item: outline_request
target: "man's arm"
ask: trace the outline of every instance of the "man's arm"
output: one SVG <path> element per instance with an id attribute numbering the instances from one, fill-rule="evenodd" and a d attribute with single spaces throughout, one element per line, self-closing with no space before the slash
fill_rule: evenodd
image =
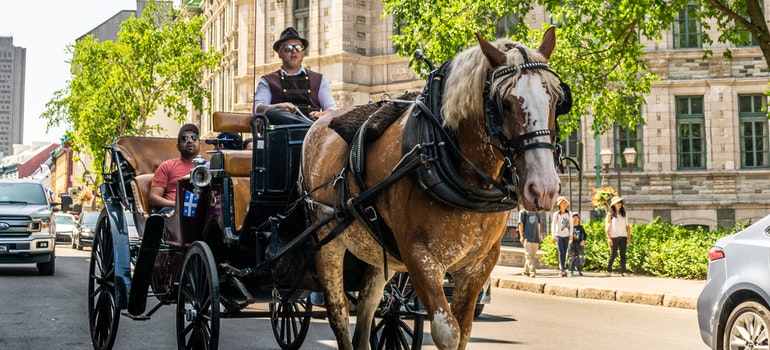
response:
<path id="1" fill-rule="evenodd" d="M 150 188 L 149 198 L 148 196 L 150 206 L 153 208 L 171 207 L 175 207 L 175 202 L 164 197 L 165 190 L 163 187 L 155 186 Z"/>
<path id="2" fill-rule="evenodd" d="M 272 95 L 266 79 L 262 77 L 259 82 L 256 90 L 254 98 L 253 113 L 264 113 L 264 110 L 269 106 L 272 99 Z"/>

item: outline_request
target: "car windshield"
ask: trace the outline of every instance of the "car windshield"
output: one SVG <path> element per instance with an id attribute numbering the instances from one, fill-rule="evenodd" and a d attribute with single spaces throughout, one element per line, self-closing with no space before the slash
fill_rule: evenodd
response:
<path id="1" fill-rule="evenodd" d="M 70 225 L 74 224 L 74 221 L 72 216 L 66 215 L 56 215 L 55 218 L 55 222 L 58 224 L 70 224 Z"/>
<path id="2" fill-rule="evenodd" d="M 41 185 L 34 183 L 0 183 L 0 203 L 24 204 L 37 205 L 47 205 L 48 203 Z"/>
<path id="3" fill-rule="evenodd" d="M 81 224 L 86 225 L 95 225 L 97 221 L 99 214 L 98 212 L 86 212 L 82 214 L 81 220 Z"/>

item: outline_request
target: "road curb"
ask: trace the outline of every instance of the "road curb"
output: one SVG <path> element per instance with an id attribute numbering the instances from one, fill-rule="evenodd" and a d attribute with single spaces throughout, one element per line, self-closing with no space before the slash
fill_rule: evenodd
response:
<path id="1" fill-rule="evenodd" d="M 638 304 L 669 307 L 688 309 L 695 309 L 697 301 L 695 298 L 672 295 L 661 293 L 653 293 L 615 289 L 617 290 L 591 287 L 581 287 L 567 286 L 554 283 L 549 283 L 534 281 L 525 281 L 504 279 L 493 277 L 490 284 L 494 287 L 518 290 L 533 293 L 565 297 L 612 301 Z"/>

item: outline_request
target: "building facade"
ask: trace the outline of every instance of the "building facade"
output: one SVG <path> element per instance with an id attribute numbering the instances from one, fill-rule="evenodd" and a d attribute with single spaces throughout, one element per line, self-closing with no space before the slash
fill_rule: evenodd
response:
<path id="1" fill-rule="evenodd" d="M 13 37 L 0 37 L 0 152 L 9 155 L 13 153 L 13 144 L 23 144 L 24 101 L 25 78 L 26 62 L 26 48 L 13 46 Z"/>
<path id="2" fill-rule="evenodd" d="M 593 135 L 590 129 L 592 116 L 582 117 L 580 129 L 565 141 L 567 155 L 580 160 L 582 173 L 573 172 L 562 175 L 563 194 L 571 198 L 572 209 L 590 218 L 593 189 L 598 186 L 619 186 L 620 194 L 626 198 L 629 215 L 637 223 L 648 222 L 656 218 L 676 224 L 714 228 L 755 221 L 770 212 L 770 167 L 767 113 L 761 108 L 767 104 L 770 74 L 758 46 L 728 46 L 734 57 L 730 60 L 721 55 L 728 47 L 720 44 L 706 45 L 701 42 L 700 23 L 692 23 L 691 8 L 685 8 L 680 14 L 676 25 L 659 40 L 646 42 L 648 66 L 660 77 L 640 109 L 646 123 L 633 128 L 621 124 L 605 135 Z M 294 26 L 309 42 L 305 66 L 324 74 L 331 84 L 338 106 L 356 105 L 379 99 L 381 95 L 421 89 L 424 84 L 408 66 L 408 59 L 398 57 L 390 39 L 394 29 L 393 18 L 381 16 L 382 5 L 380 1 L 306 0 L 211 0 L 187 2 L 187 7 L 208 17 L 204 32 L 204 47 L 216 49 L 224 55 L 222 66 L 205 75 L 205 84 L 212 92 L 212 110 L 251 113 L 255 83 L 262 75 L 278 70 L 281 62 L 270 47 L 286 27 Z M 542 8 L 536 8 L 524 18 L 533 28 L 550 22 L 550 15 Z M 606 148 L 614 155 L 609 171 L 604 171 L 598 154 Z M 630 172 L 622 157 L 623 151 L 630 147 L 638 153 Z M 196 116 L 203 130 L 211 130 L 211 116 Z M 764 4 L 766 18 L 770 17 L 770 5 Z M 706 49 L 714 52 L 709 58 L 702 59 Z M 614 169 L 616 164 L 623 169 L 619 172 Z"/>

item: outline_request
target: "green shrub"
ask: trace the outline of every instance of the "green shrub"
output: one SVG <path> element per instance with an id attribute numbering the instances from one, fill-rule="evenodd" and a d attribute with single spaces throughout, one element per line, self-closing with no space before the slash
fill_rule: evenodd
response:
<path id="1" fill-rule="evenodd" d="M 708 251 L 717 239 L 742 229 L 745 225 L 739 224 L 733 229 L 727 230 L 720 228 L 714 231 L 707 231 L 702 229 L 692 230 L 683 227 L 662 222 L 658 218 L 647 224 L 632 225 L 632 244 L 628 246 L 627 255 L 627 268 L 631 273 L 659 276 L 695 279 L 702 279 L 706 277 L 708 264 Z M 604 231 L 604 221 L 596 221 L 583 224 L 588 236 L 585 247 L 586 259 L 585 270 L 606 271 L 606 266 L 611 252 Z M 540 261 L 550 266 L 558 266 L 558 258 L 555 244 L 551 242 L 551 237 L 547 236 L 541 245 L 541 249 L 544 253 Z M 617 271 L 619 267 L 619 258 L 616 258 L 613 270 Z"/>

